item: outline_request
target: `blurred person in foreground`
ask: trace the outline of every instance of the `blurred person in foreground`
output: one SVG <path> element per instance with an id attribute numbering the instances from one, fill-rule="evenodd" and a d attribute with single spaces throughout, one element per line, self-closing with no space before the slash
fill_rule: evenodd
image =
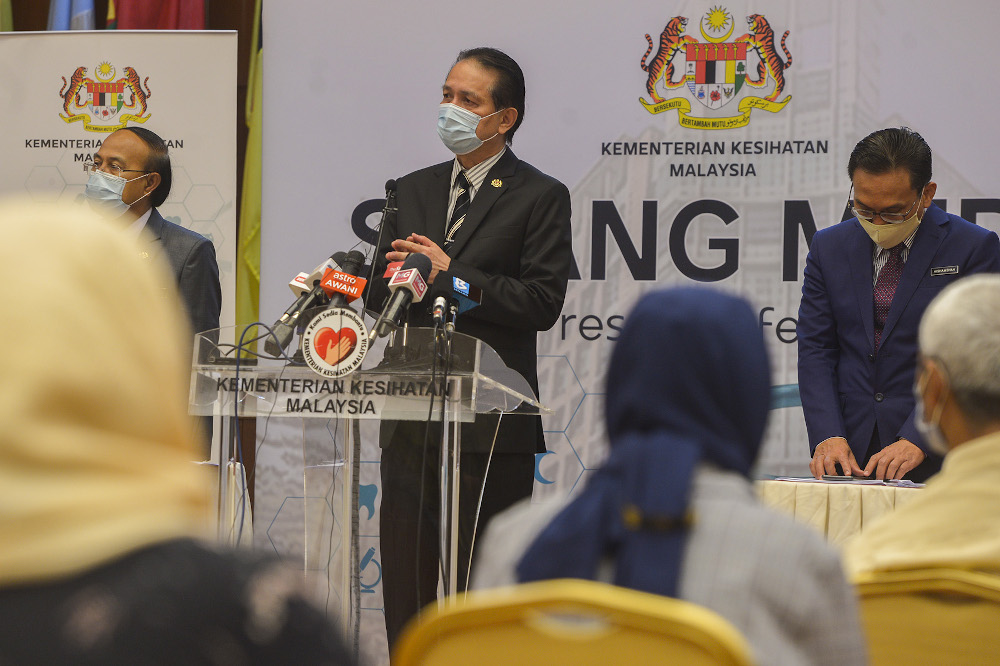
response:
<path id="1" fill-rule="evenodd" d="M 182 352 L 187 328 L 181 303 L 163 264 L 141 258 L 137 243 L 84 207 L 0 201 L 0 307 L 21 323 L 0 328 L 0 581 L 0 664 L 185 664 L 348 663 L 334 628 L 304 598 L 297 575 L 265 561 L 220 550 L 200 540 L 210 533 L 209 492 L 213 482 L 206 469 L 191 462 L 198 456 L 194 425 L 186 407 L 187 363 Z"/>
<path id="2" fill-rule="evenodd" d="M 1000 572 L 1000 276 L 983 274 L 961 279 L 943 290 L 928 306 L 919 327 L 919 358 L 914 390 L 917 407 L 915 422 L 934 451 L 945 456 L 941 472 L 930 479 L 925 490 L 915 491 L 915 499 L 867 526 L 861 534 L 845 546 L 845 560 L 850 573 L 941 564 L 967 566 Z"/>
<path id="3" fill-rule="evenodd" d="M 497 516 L 488 528 L 473 575 L 474 589 L 563 577 L 593 579 L 690 601 L 718 612 L 744 634 L 761 664 L 860 664 L 866 661 L 853 593 L 844 578 L 837 555 L 818 533 L 758 504 L 749 476 L 760 447 L 769 408 L 770 374 L 763 339 L 753 310 L 743 299 L 702 288 L 677 288 L 644 295 L 629 316 L 612 354 L 606 385 L 606 422 L 610 443 L 610 457 L 569 504 L 532 505 L 526 501 Z"/>

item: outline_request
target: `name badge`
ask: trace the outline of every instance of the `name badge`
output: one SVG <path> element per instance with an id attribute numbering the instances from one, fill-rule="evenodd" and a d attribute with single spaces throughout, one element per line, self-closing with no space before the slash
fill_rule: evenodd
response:
<path id="1" fill-rule="evenodd" d="M 932 276 L 951 275 L 958 274 L 960 268 L 956 265 L 954 266 L 948 266 L 938 267 L 932 268 L 930 272 Z"/>

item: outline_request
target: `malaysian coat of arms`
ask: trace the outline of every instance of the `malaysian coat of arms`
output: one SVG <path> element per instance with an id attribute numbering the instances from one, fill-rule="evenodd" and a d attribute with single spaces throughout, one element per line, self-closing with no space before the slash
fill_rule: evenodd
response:
<path id="1" fill-rule="evenodd" d="M 130 122 L 144 123 L 151 117 L 147 112 L 147 100 L 151 95 L 148 83 L 149 76 L 143 81 L 133 67 L 127 66 L 123 68 L 124 76 L 116 79 L 116 68 L 105 60 L 95 68 L 95 80 L 87 76 L 88 68 L 81 66 L 76 68 L 69 81 L 63 76 L 63 85 L 59 93 L 63 101 L 63 113 L 58 114 L 67 123 L 82 121 L 86 131 L 110 133 L 123 128 Z M 139 112 L 119 114 L 123 108 L 129 110 L 135 109 Z M 80 109 L 88 109 L 90 113 L 81 112 Z"/>
<path id="2" fill-rule="evenodd" d="M 697 129 L 728 129 L 747 126 L 753 108 L 775 113 L 782 110 L 792 98 L 789 94 L 779 101 L 785 86 L 785 72 L 792 64 L 792 56 L 785 43 L 790 31 L 784 31 L 780 44 L 785 59 L 777 52 L 773 30 L 764 15 L 754 14 L 747 17 L 748 33 L 730 40 L 736 27 L 733 17 L 725 7 L 712 7 L 698 23 L 704 42 L 686 34 L 688 19 L 679 15 L 671 18 L 663 30 L 655 55 L 649 59 L 655 45 L 649 34 L 645 36 L 649 45 L 639 65 L 647 73 L 646 90 L 652 100 L 638 98 L 644 108 L 653 114 L 676 109 L 681 126 Z M 736 115 L 726 115 L 719 111 L 737 99 Z M 692 115 L 692 99 L 706 108 L 703 115 Z M 661 96 L 657 89 L 659 84 L 667 94 L 677 91 L 684 94 L 668 98 Z M 750 94 L 756 88 L 762 95 Z"/>

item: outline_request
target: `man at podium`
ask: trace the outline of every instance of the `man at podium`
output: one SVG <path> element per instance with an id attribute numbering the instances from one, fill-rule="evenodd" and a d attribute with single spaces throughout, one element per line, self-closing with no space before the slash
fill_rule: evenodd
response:
<path id="1" fill-rule="evenodd" d="M 457 277 L 482 291 L 482 305 L 458 317 L 457 331 L 483 340 L 497 351 L 506 365 L 522 374 L 537 394 L 536 333 L 553 327 L 561 312 L 571 265 L 570 198 L 566 186 L 516 157 L 509 146 L 524 117 L 525 86 L 522 70 L 510 56 L 490 47 L 462 51 L 444 81 L 437 133 L 455 158 L 404 176 L 397 183 L 398 215 L 383 230 L 377 261 L 404 261 L 412 252 L 426 255 L 431 261 L 430 282 L 439 286 Z M 426 452 L 423 448 L 428 425 L 420 422 L 384 424 L 381 435 L 382 461 L 381 547 L 386 625 L 390 649 L 408 619 L 436 597 L 439 561 L 438 477 L 440 429 L 431 427 Z M 465 590 L 479 497 L 483 494 L 478 523 L 482 527 L 494 514 L 532 493 L 534 454 L 545 451 L 540 416 L 491 416 L 463 426 L 460 487 L 458 580 L 452 589 Z M 428 298 L 406 314 L 409 325 L 431 326 Z"/>

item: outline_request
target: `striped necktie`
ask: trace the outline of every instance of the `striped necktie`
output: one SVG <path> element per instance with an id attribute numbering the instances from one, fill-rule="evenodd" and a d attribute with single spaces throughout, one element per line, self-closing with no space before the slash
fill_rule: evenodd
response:
<path id="1" fill-rule="evenodd" d="M 464 172 L 460 171 L 455 182 L 459 188 L 459 192 L 451 218 L 446 231 L 445 238 L 444 249 L 446 250 L 451 246 L 454 241 L 454 237 L 463 223 L 471 203 L 470 186 Z"/>
<path id="2" fill-rule="evenodd" d="M 874 303 L 875 349 L 878 350 L 882 333 L 893 297 L 899 283 L 904 264 L 902 258 L 902 252 L 905 246 L 902 242 L 891 249 L 888 259 L 880 271 L 874 287 Z"/>

